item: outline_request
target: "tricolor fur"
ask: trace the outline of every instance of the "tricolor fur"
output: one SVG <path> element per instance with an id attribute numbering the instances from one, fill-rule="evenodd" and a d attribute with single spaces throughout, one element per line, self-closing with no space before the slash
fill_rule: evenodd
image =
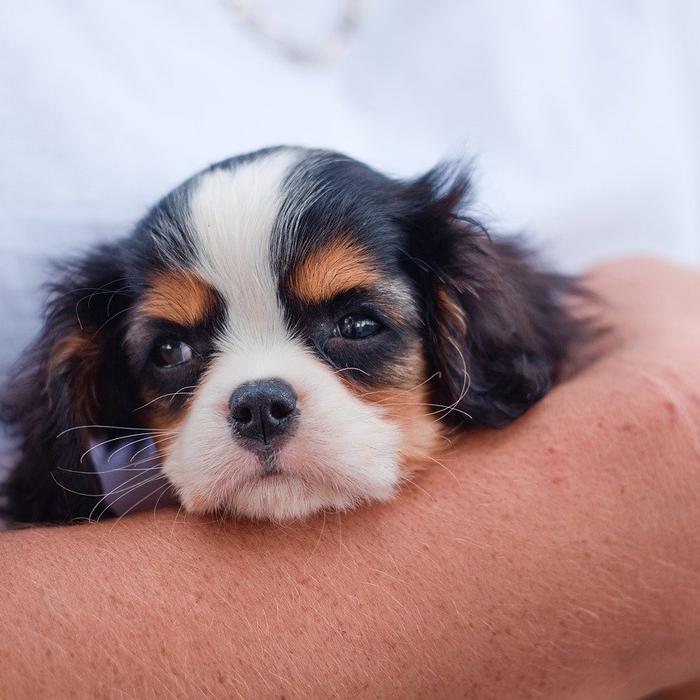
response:
<path id="1" fill-rule="evenodd" d="M 5 400 L 5 414 L 21 438 L 22 456 L 6 486 L 10 517 L 17 521 L 68 521 L 89 515 L 102 493 L 85 453 L 96 439 L 116 447 L 152 432 L 161 456 L 161 468 L 186 509 L 284 521 L 324 509 L 344 509 L 366 500 L 390 498 L 413 471 L 430 463 L 445 433 L 473 426 L 502 426 L 521 414 L 548 391 L 581 327 L 567 312 L 563 299 L 572 287 L 569 279 L 543 270 L 517 241 L 492 237 L 468 215 L 469 178 L 463 169 L 442 166 L 413 181 L 396 181 L 342 154 L 280 146 L 224 161 L 191 178 L 156 205 L 128 238 L 101 247 L 62 268 L 59 281 L 52 285 L 44 329 L 26 356 Z M 287 388 L 292 402 L 282 416 L 285 435 L 273 440 L 263 432 L 251 441 L 232 398 L 238 387 L 256 386 L 264 380 Z M 162 364 L 162 353 L 179 358 L 179 363 Z"/>

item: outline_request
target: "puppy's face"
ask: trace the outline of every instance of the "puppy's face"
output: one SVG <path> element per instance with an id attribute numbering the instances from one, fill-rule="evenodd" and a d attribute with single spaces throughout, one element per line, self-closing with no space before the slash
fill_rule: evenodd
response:
<path id="1" fill-rule="evenodd" d="M 97 252 L 70 272 L 49 312 L 40 361 L 48 393 L 60 391 L 64 418 L 40 416 L 53 432 L 62 426 L 96 425 L 119 446 L 119 425 L 153 431 L 163 471 L 187 510 L 286 520 L 327 508 L 344 509 L 360 501 L 389 498 L 406 475 L 432 460 L 445 425 L 499 425 L 519 414 L 545 392 L 563 354 L 564 335 L 572 328 L 556 297 L 566 286 L 561 278 L 537 271 L 523 252 L 510 243 L 493 244 L 475 222 L 457 217 L 467 189 L 466 177 L 443 183 L 439 169 L 410 184 L 391 180 L 349 158 L 325 152 L 279 147 L 218 164 L 185 183 L 154 207 L 128 240 Z M 82 445 L 65 446 L 55 457 L 61 463 L 74 461 Z M 68 286 L 92 288 L 88 309 Z"/>
<path id="2" fill-rule="evenodd" d="M 162 441 L 163 470 L 190 511 L 228 511 L 249 516 L 282 519 L 297 517 L 322 508 L 345 508 L 360 500 L 391 497 L 404 471 L 425 460 L 436 447 L 437 427 L 427 408 L 426 374 L 421 311 L 412 279 L 401 268 L 401 230 L 381 205 L 367 200 L 377 194 L 362 181 L 363 171 L 356 173 L 351 198 L 341 177 L 355 168 L 347 162 L 342 168 L 325 158 L 303 158 L 299 151 L 281 150 L 249 161 L 211 170 L 185 186 L 176 214 L 176 231 L 161 226 L 157 241 L 145 257 L 153 267 L 142 272 L 143 290 L 129 318 L 126 347 L 134 376 L 150 412 L 149 423 L 170 436 Z"/>

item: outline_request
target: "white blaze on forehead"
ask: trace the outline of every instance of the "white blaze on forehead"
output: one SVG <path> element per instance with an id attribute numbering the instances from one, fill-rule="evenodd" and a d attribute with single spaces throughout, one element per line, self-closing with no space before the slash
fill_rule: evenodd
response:
<path id="1" fill-rule="evenodd" d="M 190 196 L 190 219 L 198 253 L 198 270 L 202 277 L 223 296 L 227 310 L 228 328 L 227 339 L 233 346 L 270 345 L 287 337 L 277 294 L 277 281 L 270 259 L 272 231 L 282 203 L 281 185 L 285 177 L 302 156 L 298 150 L 285 149 L 230 168 L 218 169 L 202 175 Z"/>
<path id="2" fill-rule="evenodd" d="M 201 176 L 190 193 L 188 224 L 197 253 L 196 272 L 222 295 L 227 312 L 227 325 L 218 352 L 211 360 L 162 468 L 188 509 L 204 510 L 222 506 L 235 513 L 281 520 L 305 515 L 325 507 L 346 508 L 363 499 L 384 499 L 390 497 L 400 478 L 398 466 L 401 431 L 385 417 L 383 408 L 363 401 L 349 390 L 333 371 L 288 332 L 278 295 L 278 274 L 271 259 L 273 230 L 283 202 L 282 182 L 305 152 L 290 148 L 226 169 L 219 169 Z M 299 417 L 296 431 L 276 455 L 287 481 L 273 483 L 258 479 L 259 458 L 235 440 L 228 419 L 230 392 L 244 381 L 277 376 L 292 385 L 298 397 Z M 303 199 L 308 193 L 296 194 Z"/>

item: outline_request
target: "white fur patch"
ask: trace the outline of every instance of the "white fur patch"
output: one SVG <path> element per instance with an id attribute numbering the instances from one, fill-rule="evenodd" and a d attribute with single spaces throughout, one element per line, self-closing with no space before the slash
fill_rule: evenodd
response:
<path id="1" fill-rule="evenodd" d="M 190 198 L 190 222 L 197 239 L 199 272 L 225 299 L 228 315 L 228 339 L 232 346 L 243 346 L 252 341 L 268 344 L 286 338 L 286 331 L 277 295 L 277 280 L 271 266 L 270 255 L 272 230 L 281 206 L 281 182 L 300 157 L 299 151 L 285 149 L 229 169 L 219 169 L 202 176 Z"/>
<path id="2" fill-rule="evenodd" d="M 201 512 L 219 509 L 256 518 L 283 520 L 301 517 L 325 508 L 347 509 L 361 500 L 390 498 L 399 481 L 400 430 L 385 418 L 381 408 L 362 402 L 338 378 L 334 371 L 288 332 L 277 294 L 278 280 L 270 259 L 271 233 L 280 209 L 282 180 L 302 154 L 297 150 L 283 150 L 229 169 L 216 170 L 201 177 L 190 197 L 190 222 L 198 250 L 197 272 L 224 297 L 227 313 L 225 334 L 218 341 L 215 356 L 197 390 L 180 433 L 162 467 L 188 509 Z M 298 429 L 283 445 L 276 458 L 282 474 L 262 477 L 258 457 L 238 444 L 228 423 L 228 401 L 233 390 L 246 381 L 277 377 L 292 385 L 298 397 Z"/>

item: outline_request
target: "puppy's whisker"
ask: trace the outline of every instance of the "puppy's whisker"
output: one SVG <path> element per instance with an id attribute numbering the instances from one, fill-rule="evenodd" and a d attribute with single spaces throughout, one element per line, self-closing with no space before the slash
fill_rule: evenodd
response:
<path id="1" fill-rule="evenodd" d="M 471 386 L 471 377 L 468 371 L 466 361 L 463 353 L 458 344 L 451 337 L 449 341 L 458 354 L 461 360 L 463 369 L 463 381 L 462 390 L 456 401 L 447 409 L 444 409 L 447 411 L 443 417 L 447 417 L 452 411 L 457 410 L 456 408 L 466 396 Z M 465 415 L 472 421 L 472 417 L 467 414 L 463 411 L 460 412 Z"/>
<path id="2" fill-rule="evenodd" d="M 429 498 L 434 499 L 433 495 L 431 494 L 417 483 L 409 477 L 405 475 L 402 475 L 401 478 L 402 481 L 410 483 L 411 485 L 419 490 L 429 497 Z"/>
<path id="3" fill-rule="evenodd" d="M 113 315 L 107 318 L 107 320 L 99 326 L 91 338 L 91 341 L 94 341 L 98 336 L 101 331 L 111 322 L 122 315 L 132 310 L 136 305 L 132 305 L 128 307 L 119 311 Z"/>
<path id="4" fill-rule="evenodd" d="M 438 416 L 438 420 L 444 420 L 449 413 L 457 413 L 470 420 L 473 420 L 473 416 L 467 412 L 456 407 L 456 405 L 445 406 L 441 404 L 425 404 L 426 407 L 431 407 L 438 408 L 439 410 L 427 413 L 428 416 Z"/>
<path id="5" fill-rule="evenodd" d="M 105 473 L 122 472 L 120 471 L 145 472 L 151 470 L 159 470 L 161 465 L 142 467 L 136 465 L 149 461 L 153 458 L 149 458 L 127 466 L 110 467 L 109 469 L 100 469 L 99 474 Z M 57 470 L 69 473 L 80 474 L 91 474 L 91 471 L 72 469 L 64 467 L 58 467 Z"/>
<path id="6" fill-rule="evenodd" d="M 105 289 L 109 286 L 123 281 L 127 281 L 130 278 L 124 277 L 112 281 L 100 287 L 82 287 L 74 289 L 63 294 L 62 296 L 70 296 L 77 292 L 84 291 L 93 292 L 86 295 L 77 301 L 75 305 L 75 313 L 78 324 L 81 330 L 84 328 L 79 311 L 79 306 L 84 300 L 89 298 L 88 305 L 88 309 L 90 309 L 92 300 L 94 296 L 102 294 L 112 294 L 107 307 L 109 316 L 109 309 L 114 295 L 125 292 L 123 291 L 129 287 L 122 287 L 116 290 Z"/>
<path id="7" fill-rule="evenodd" d="M 111 316 L 111 306 L 115 297 L 118 293 L 123 293 L 121 289 L 117 291 L 113 292 L 109 299 L 107 303 L 106 312 L 108 318 L 112 317 Z M 91 302 L 91 299 L 88 303 L 88 309 Z"/>
<path id="8" fill-rule="evenodd" d="M 154 504 L 153 511 L 154 519 L 156 516 L 156 512 L 161 500 L 167 491 L 170 484 L 163 484 L 163 488 L 161 492 L 158 496 Z"/>
<path id="9" fill-rule="evenodd" d="M 182 503 L 180 503 L 174 519 L 173 518 L 173 523 L 171 529 L 171 536 L 172 536 L 174 529 L 175 524 L 177 523 L 180 515 L 184 507 Z"/>
<path id="10" fill-rule="evenodd" d="M 89 292 L 94 291 L 100 292 L 103 291 L 107 292 L 111 291 L 106 288 L 113 284 L 129 281 L 132 278 L 126 277 L 121 277 L 106 283 L 99 287 L 92 286 L 88 286 L 73 288 L 61 294 L 61 297 L 70 296 L 78 292 L 87 291 Z"/>
<path id="11" fill-rule="evenodd" d="M 438 436 L 441 440 L 445 442 L 448 448 L 452 447 L 453 443 L 453 441 L 448 435 L 440 434 Z"/>
<path id="12" fill-rule="evenodd" d="M 87 497 L 94 497 L 97 495 L 95 493 L 85 492 L 81 492 L 73 489 L 63 484 L 57 480 L 54 471 L 57 470 L 52 470 L 49 474 L 54 482 L 62 489 L 67 492 L 80 496 Z M 86 476 L 91 474 L 91 472 L 85 471 L 83 472 L 78 472 L 86 475 Z M 61 469 L 61 471 L 68 471 L 70 470 Z"/>
<path id="13" fill-rule="evenodd" d="M 363 374 L 368 377 L 371 376 L 370 373 L 360 368 L 354 367 L 345 367 L 343 368 L 334 369 L 334 374 L 339 374 L 343 372 L 352 371 L 358 372 Z"/>
<path id="14" fill-rule="evenodd" d="M 129 462 L 125 465 L 115 468 L 115 471 L 137 471 L 140 467 L 139 465 L 147 464 L 156 459 L 162 463 L 163 455 L 157 447 L 154 450 L 155 455 L 144 457 L 133 462 Z M 160 463 L 152 468 L 160 469 Z M 109 471 L 100 469 L 100 472 Z"/>
<path id="15" fill-rule="evenodd" d="M 458 478 L 454 472 L 450 469 L 442 462 L 434 457 L 430 455 L 426 454 L 425 457 L 431 461 L 435 463 L 446 471 L 455 481 L 455 482 L 460 483 Z"/>
<path id="16" fill-rule="evenodd" d="M 137 473 L 130 477 L 124 482 L 118 485 L 103 495 L 93 507 L 88 515 L 88 519 L 91 520 L 96 510 L 109 498 L 115 495 L 119 494 L 116 499 L 112 500 L 103 510 L 97 520 L 102 517 L 112 504 L 117 502 L 122 498 L 138 488 L 161 478 L 161 473 L 148 475 L 146 479 L 143 479 L 143 473 Z"/>
<path id="17" fill-rule="evenodd" d="M 97 424 L 86 424 L 84 425 L 74 426 L 63 431 L 56 435 L 56 439 L 64 435 L 75 430 L 88 429 L 123 430 L 139 431 L 143 433 L 151 433 L 155 434 L 164 433 L 170 433 L 175 431 L 173 431 L 162 429 L 154 429 L 132 426 L 121 426 Z"/>
<path id="18" fill-rule="evenodd" d="M 163 440 L 172 440 L 178 438 L 179 434 L 174 435 L 162 436 L 153 440 L 153 446 L 156 447 L 156 452 L 158 453 L 158 457 L 161 458 L 162 456 L 156 446 Z M 151 445 L 146 445 L 135 452 L 130 459 L 130 464 L 137 456 L 151 447 Z"/>
<path id="19" fill-rule="evenodd" d="M 441 376 L 442 372 L 438 370 L 421 382 L 417 384 L 413 387 L 404 391 L 410 392 L 414 391 L 418 388 L 427 384 L 434 379 Z"/>
<path id="20" fill-rule="evenodd" d="M 79 308 L 80 304 L 84 302 L 87 298 L 87 306 L 90 310 L 92 301 L 95 297 L 110 294 L 113 296 L 120 294 L 127 296 L 125 292 L 129 287 L 122 287 L 116 290 L 104 289 L 94 289 L 89 293 L 79 299 L 76 303 L 76 313 Z"/>
<path id="21" fill-rule="evenodd" d="M 161 400 L 165 398 L 170 398 L 171 404 L 173 398 L 179 395 L 194 395 L 194 392 L 189 392 L 186 390 L 192 389 L 196 389 L 198 385 L 189 385 L 177 390 L 178 391 L 163 394 L 152 399 L 146 403 L 134 409 L 133 413 L 134 412 L 141 410 L 151 405 L 157 401 Z"/>
<path id="22" fill-rule="evenodd" d="M 452 405 L 447 406 L 442 404 L 414 402 L 400 402 L 378 401 L 377 404 L 386 407 L 415 407 L 438 408 L 439 410 L 426 413 L 425 416 L 439 416 L 439 420 L 445 419 L 445 415 L 441 415 L 446 411 L 458 413 L 471 420 L 474 418 L 471 415 L 461 409 L 459 409 Z"/>
<path id="23" fill-rule="evenodd" d="M 127 439 L 133 437 L 143 436 L 143 433 L 133 433 L 133 434 L 111 438 L 100 442 L 93 445 L 81 455 L 79 462 L 83 463 L 84 458 L 94 450 L 102 446 L 118 441 Z M 144 439 L 151 438 L 151 435 L 146 435 Z"/>
<path id="24" fill-rule="evenodd" d="M 87 518 L 80 518 L 80 520 L 86 520 L 91 521 L 95 509 L 107 498 L 123 489 L 125 484 L 142 475 L 138 474 L 132 477 L 124 484 L 121 484 L 102 496 L 93 508 Z M 53 471 L 49 473 L 54 482 L 65 491 L 80 496 L 93 498 L 99 494 L 85 492 L 81 492 L 66 486 L 57 480 Z M 143 482 L 139 482 L 126 489 L 127 494 L 144 483 L 150 483 L 150 481 L 160 478 L 161 474 L 156 475 L 147 477 L 149 478 Z M 109 509 L 107 507 L 101 515 Z M 89 472 L 81 472 L 84 474 L 89 474 Z M 72 471 L 70 470 L 62 470 L 65 471 Z"/>
<path id="25" fill-rule="evenodd" d="M 155 438 L 151 435 L 147 435 L 130 441 L 120 446 L 109 454 L 107 459 L 107 463 L 110 463 L 113 457 L 120 452 L 129 448 L 135 445 L 145 441 L 149 441 L 153 442 Z M 151 446 L 149 445 L 142 449 L 146 449 Z M 163 436 L 166 437 L 173 437 L 171 436 Z"/>
<path id="26" fill-rule="evenodd" d="M 392 389 L 392 393 L 399 394 L 409 394 L 428 383 L 435 378 L 441 376 L 441 371 L 437 371 L 427 378 L 414 386 L 407 388 L 402 388 Z M 378 390 L 363 392 L 359 395 L 363 398 L 369 397 L 378 394 L 386 393 L 386 389 L 376 389 Z M 382 403 L 379 401 L 375 403 Z"/>
<path id="27" fill-rule="evenodd" d="M 160 480 L 160 475 L 156 475 L 135 485 L 128 491 L 120 495 L 112 501 L 103 510 L 97 518 L 98 522 L 111 507 L 119 501 L 127 496 L 138 488 L 142 487 Z M 122 518 L 135 509 L 142 503 L 153 496 L 160 489 L 167 489 L 169 484 L 165 483 L 155 487 L 144 496 L 131 505 L 125 512 L 120 514 L 116 519 L 112 527 L 114 527 Z"/>

